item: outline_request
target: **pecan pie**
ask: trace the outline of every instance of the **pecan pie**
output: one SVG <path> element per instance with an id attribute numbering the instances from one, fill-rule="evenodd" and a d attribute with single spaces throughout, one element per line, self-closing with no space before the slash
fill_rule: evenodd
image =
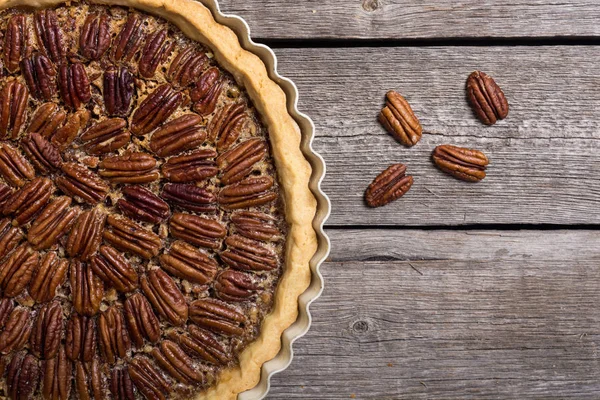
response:
<path id="1" fill-rule="evenodd" d="M 310 168 L 300 152 L 298 129 L 286 110 L 284 92 L 267 77 L 266 68 L 255 56 L 243 50 L 232 31 L 216 23 L 204 5 L 186 0 L 165 3 L 145 0 L 106 5 L 83 2 L 65 4 L 47 0 L 35 8 L 4 8 L 0 17 L 0 266 L 0 397 L 12 399 L 105 399 L 232 398 L 257 383 L 260 366 L 278 352 L 282 332 L 297 318 L 297 297 L 307 287 L 310 276 L 308 261 L 317 247 L 311 224 L 316 205 L 308 187 Z"/>

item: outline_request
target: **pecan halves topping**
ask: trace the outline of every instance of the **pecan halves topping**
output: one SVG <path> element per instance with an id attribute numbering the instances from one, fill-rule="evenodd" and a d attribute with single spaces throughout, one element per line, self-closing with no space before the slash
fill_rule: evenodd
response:
<path id="1" fill-rule="evenodd" d="M 85 363 L 78 361 L 75 364 L 75 389 L 79 399 L 84 400 L 106 399 L 106 390 L 104 382 L 104 377 L 98 357 L 94 357 L 91 362 Z"/>
<path id="2" fill-rule="evenodd" d="M 128 62 L 132 60 L 138 51 L 145 37 L 143 20 L 139 14 L 134 13 L 130 13 L 127 20 L 118 36 L 115 40 L 112 47 L 112 59 L 115 61 L 119 61 Z"/>
<path id="3" fill-rule="evenodd" d="M 250 177 L 236 183 L 227 186 L 221 189 L 218 198 L 222 207 L 229 210 L 236 209 L 254 207 L 269 203 L 273 201 L 277 198 L 277 193 L 272 190 L 274 182 L 271 177 L 265 176 L 263 177 Z"/>
<path id="4" fill-rule="evenodd" d="M 117 201 L 117 205 L 122 212 L 129 217 L 141 221 L 153 223 L 158 223 L 164 221 L 170 214 L 170 209 L 167 203 L 151 191 L 141 186 L 128 186 L 122 189 L 123 197 Z"/>
<path id="5" fill-rule="evenodd" d="M 226 227 L 216 220 L 195 215 L 182 213 L 174 213 L 170 221 L 169 229 L 172 236 L 176 238 L 184 240 L 194 245 L 207 248 L 216 249 L 221 247 L 222 240 L 226 237 L 227 233 Z"/>
<path id="6" fill-rule="evenodd" d="M 161 194 L 162 198 L 183 209 L 200 213 L 213 213 L 217 211 L 216 200 L 216 195 L 207 189 L 199 187 L 193 184 L 182 184 L 168 183 L 163 186 Z"/>
<path id="7" fill-rule="evenodd" d="M 110 118 L 96 123 L 82 133 L 80 137 L 84 144 L 84 148 L 88 154 L 97 155 L 112 152 L 128 144 L 130 140 L 130 133 L 126 130 L 127 122 L 121 118 Z"/>
<path id="8" fill-rule="evenodd" d="M 70 207 L 72 200 L 69 196 L 61 196 L 56 198 L 44 208 L 37 218 L 33 222 L 28 232 L 28 240 L 35 250 L 47 249 L 56 243 L 60 237 L 68 231 L 79 213 L 79 207 Z"/>
<path id="9" fill-rule="evenodd" d="M 281 233 L 275 224 L 276 219 L 270 215 L 258 212 L 248 211 L 239 211 L 232 214 L 230 218 L 236 233 L 251 239 L 266 241 L 277 241 L 281 239 Z"/>
<path id="10" fill-rule="evenodd" d="M 125 257 L 115 249 L 109 246 L 101 246 L 98 254 L 92 257 L 90 264 L 94 272 L 105 282 L 113 286 L 120 292 L 130 292 L 137 288 L 139 278 L 136 271 Z"/>
<path id="11" fill-rule="evenodd" d="M 50 139 L 63 124 L 67 118 L 67 113 L 56 104 L 51 102 L 41 104 L 33 114 L 29 125 L 26 131 L 30 133 L 37 133 L 45 138 Z"/>
<path id="12" fill-rule="evenodd" d="M 4 259 L 4 257 L 10 253 L 20 242 L 23 237 L 23 233 L 19 228 L 12 226 L 10 218 L 4 218 L 0 220 L 0 259 Z"/>
<path id="13" fill-rule="evenodd" d="M 16 80 L 11 80 L 6 82 L 0 91 L 0 138 L 9 139 L 17 139 L 23 127 L 27 114 L 27 106 L 29 94 L 27 88 Z"/>
<path id="14" fill-rule="evenodd" d="M 11 352 L 21 350 L 26 344 L 30 337 L 32 329 L 32 325 L 31 312 L 27 309 L 19 307 L 13 310 L 8 318 L 6 324 L 2 327 L 4 329 L 0 335 L 0 354 L 8 354 Z"/>
<path id="15" fill-rule="evenodd" d="M 104 358 L 108 363 L 113 364 L 120 358 L 124 358 L 131 347 L 131 343 L 123 315 L 122 310 L 113 305 L 100 315 L 98 322 L 98 335 L 101 352 Z"/>
<path id="16" fill-rule="evenodd" d="M 109 187 L 104 181 L 93 172 L 81 164 L 71 162 L 64 163 L 61 169 L 64 175 L 56 178 L 55 181 L 58 187 L 65 193 L 75 198 L 75 200 L 85 202 L 91 205 L 95 205 L 103 201 L 106 197 L 108 193 Z"/>
<path id="17" fill-rule="evenodd" d="M 172 274 L 180 278 L 185 279 L 193 283 L 204 284 L 211 282 L 217 273 L 218 265 L 216 261 L 204 253 L 198 250 L 193 246 L 181 241 L 175 241 L 168 252 L 159 257 L 162 268 Z"/>
<path id="18" fill-rule="evenodd" d="M 220 299 L 231 302 L 241 302 L 251 299 L 262 287 L 256 282 L 256 278 L 250 274 L 234 270 L 225 270 L 217 276 L 214 287 L 217 295 Z"/>
<path id="19" fill-rule="evenodd" d="M 157 369 L 150 359 L 146 357 L 137 355 L 134 359 L 130 361 L 128 369 L 130 377 L 139 391 L 146 399 L 153 400 L 166 400 L 171 390 L 171 386 L 170 384 Z"/>
<path id="20" fill-rule="evenodd" d="M 9 144 L 4 142 L 5 143 L 0 143 L 0 175 L 10 184 L 17 187 L 23 186 L 27 180 L 32 180 L 35 176 L 35 171 L 32 166 L 19 151 Z"/>
<path id="21" fill-rule="evenodd" d="M 72 313 L 66 327 L 65 347 L 67 356 L 70 360 L 75 361 L 80 360 L 84 362 L 91 362 L 96 354 L 97 334 L 95 319 L 74 313 Z"/>
<path id="22" fill-rule="evenodd" d="M 194 325 L 190 325 L 188 328 L 188 334 L 182 335 L 173 335 L 183 349 L 190 352 L 195 355 L 212 364 L 219 365 L 225 365 L 231 361 L 230 353 L 225 345 L 222 344 L 218 339 L 216 335 L 211 332 Z"/>
<path id="23" fill-rule="evenodd" d="M 178 381 L 185 384 L 195 384 L 204 382 L 205 378 L 204 374 L 195 368 L 193 361 L 177 343 L 169 340 L 165 340 L 161 343 L 159 348 L 154 348 L 151 353 L 159 365 L 170 375 Z"/>
<path id="24" fill-rule="evenodd" d="M 56 130 L 51 139 L 51 143 L 58 147 L 60 150 L 64 150 L 73 142 L 80 132 L 87 124 L 90 117 L 90 111 L 86 109 L 81 109 L 72 114 L 69 115 L 64 125 Z"/>
<path id="25" fill-rule="evenodd" d="M 255 271 L 265 271 L 277 268 L 278 262 L 276 254 L 260 242 L 237 235 L 233 235 L 228 237 L 225 241 L 227 248 L 220 256 L 223 261 L 230 267 L 238 270 Z"/>
<path id="26" fill-rule="evenodd" d="M 165 62 L 170 55 L 174 47 L 174 42 L 168 39 L 168 29 L 162 29 L 149 36 L 142 51 L 139 63 L 139 72 L 142 77 L 147 78 L 152 78 L 154 75 L 159 65 Z"/>
<path id="27" fill-rule="evenodd" d="M 217 150 L 220 152 L 225 151 L 238 139 L 241 133 L 241 130 L 247 119 L 245 112 L 246 106 L 242 103 L 231 103 L 219 110 L 219 111 L 212 120 L 208 128 L 210 141 L 216 141 Z"/>
<path id="28" fill-rule="evenodd" d="M 150 149 L 156 154 L 161 157 L 166 157 L 199 147 L 204 141 L 207 135 L 205 130 L 202 126 L 202 117 L 194 114 L 186 114 L 167 123 L 153 133 L 150 142 Z"/>
<path id="29" fill-rule="evenodd" d="M 14 73 L 18 71 L 21 59 L 24 57 L 27 51 L 27 38 L 28 32 L 26 24 L 26 17 L 22 14 L 14 14 L 9 20 L 4 38 L 3 55 L 4 64 L 9 72 Z"/>
<path id="30" fill-rule="evenodd" d="M 142 136 L 152 131 L 168 119 L 183 102 L 183 97 L 182 93 L 175 91 L 170 84 L 163 84 L 158 87 L 144 99 L 133 114 L 131 122 L 131 131 L 136 135 Z"/>
<path id="31" fill-rule="evenodd" d="M 393 164 L 375 178 L 365 192 L 365 200 L 370 207 L 378 207 L 383 206 L 403 196 L 409 190 L 413 183 L 413 176 L 406 176 L 406 166 L 402 164 Z"/>
<path id="32" fill-rule="evenodd" d="M 190 320 L 201 327 L 210 331 L 228 336 L 238 336 L 244 334 L 244 327 L 247 322 L 247 318 L 241 310 L 234 306 L 219 300 L 206 298 L 194 301 L 190 305 Z"/>
<path id="33" fill-rule="evenodd" d="M 135 396 L 133 384 L 130 377 L 127 366 L 122 368 L 116 368 L 112 369 L 111 375 L 110 390 L 113 399 L 118 400 L 135 400 Z"/>
<path id="34" fill-rule="evenodd" d="M 53 299 L 56 293 L 56 289 L 65 281 L 69 263 L 67 260 L 58 257 L 55 252 L 47 252 L 40 261 L 39 266 L 31 280 L 29 288 L 29 293 L 32 298 L 39 303 L 44 303 Z"/>
<path id="35" fill-rule="evenodd" d="M 14 355 L 10 363 L 7 368 L 6 384 L 8 397 L 12 400 L 31 400 L 36 391 L 40 380 L 40 368 L 38 359 L 31 354 L 19 353 Z"/>
<path id="36" fill-rule="evenodd" d="M 24 242 L 0 265 L 0 286 L 5 297 L 15 297 L 19 295 L 29 283 L 32 277 L 33 273 L 37 268 L 39 260 L 39 253 L 35 251 Z"/>
<path id="37" fill-rule="evenodd" d="M 56 93 L 56 85 L 55 78 L 57 73 L 55 68 L 49 58 L 38 52 L 36 52 L 21 61 L 21 71 L 24 79 L 33 97 L 39 100 L 51 100 Z"/>
<path id="38" fill-rule="evenodd" d="M 486 174 L 485 170 L 490 161 L 488 159 L 482 151 L 449 145 L 441 145 L 436 147 L 432 154 L 432 158 L 437 167 L 443 171 L 456 178 L 464 181 L 473 182 L 478 182 L 485 178 Z"/>
<path id="39" fill-rule="evenodd" d="M 393 137 L 406 146 L 412 146 L 418 143 L 422 136 L 422 127 L 409 104 L 400 94 L 394 91 L 389 91 L 386 95 L 386 105 L 379 115 L 379 121 Z"/>
<path id="40" fill-rule="evenodd" d="M 159 172 L 156 168 L 157 164 L 156 159 L 150 155 L 145 153 L 133 153 L 124 155 L 106 157 L 99 164 L 100 169 L 99 174 L 103 177 L 114 183 L 118 183 L 141 184 L 148 183 L 158 180 L 160 176 Z"/>
<path id="41" fill-rule="evenodd" d="M 179 52 L 177 56 L 172 61 L 167 73 L 167 78 L 173 83 L 185 87 L 192 83 L 201 73 L 208 60 L 205 52 L 195 48 L 194 46 L 190 46 Z"/>
<path id="42" fill-rule="evenodd" d="M 178 183 L 187 182 L 199 181 L 210 178 L 217 175 L 218 169 L 215 164 L 214 158 L 216 155 L 216 151 L 209 149 L 200 149 L 188 154 L 172 157 L 164 163 L 161 169 L 164 176 L 169 181 Z"/>
<path id="43" fill-rule="evenodd" d="M 126 319 L 132 341 L 137 348 L 142 348 L 144 344 L 144 338 L 153 343 L 159 342 L 161 332 L 158 318 L 153 311 L 152 307 L 144 295 L 140 293 L 136 293 L 128 298 L 125 302 L 124 306 Z"/>
<path id="44" fill-rule="evenodd" d="M 135 254 L 147 259 L 157 256 L 161 246 L 161 241 L 160 237 L 151 231 L 144 228 L 132 221 L 126 218 L 117 218 L 110 214 L 107 219 L 107 226 L 103 234 L 104 240 L 118 249 Z"/>
<path id="45" fill-rule="evenodd" d="M 267 146 L 265 141 L 257 138 L 253 138 L 238 145 L 225 153 L 221 154 L 216 160 L 217 165 L 222 172 L 221 178 L 221 182 L 226 185 L 238 182 L 246 177 L 253 171 L 255 164 L 262 160 L 267 155 Z"/>
<path id="46" fill-rule="evenodd" d="M 69 65 L 65 64 L 59 66 L 59 88 L 61 96 L 66 106 L 76 110 L 83 104 L 85 104 L 91 100 L 91 95 L 90 82 L 84 66 L 82 63 L 77 62 Z"/>
<path id="47" fill-rule="evenodd" d="M 63 32 L 59 25 L 56 12 L 48 9 L 39 11 L 35 14 L 34 19 L 35 30 L 40 48 L 54 63 L 61 64 L 66 58 L 66 46 Z"/>
<path id="48" fill-rule="evenodd" d="M 105 106 L 108 114 L 123 117 L 128 115 L 133 97 L 135 92 L 135 85 L 133 76 L 126 67 L 121 67 L 109 66 L 104 74 L 103 89 L 103 94 Z"/>
<path id="49" fill-rule="evenodd" d="M 492 125 L 498 121 L 506 118 L 509 110 L 509 106 L 505 96 L 502 90 L 496 83 L 492 77 L 480 71 L 475 71 L 467 78 L 467 96 L 470 104 L 474 112 L 481 122 L 487 125 Z"/>
<path id="50" fill-rule="evenodd" d="M 159 315 L 174 325 L 178 326 L 184 324 L 188 317 L 188 306 L 183 295 L 174 281 L 167 273 L 159 269 L 154 269 L 149 271 L 147 275 L 141 278 L 141 287 L 144 293 Z"/>
<path id="51" fill-rule="evenodd" d="M 190 96 L 193 103 L 193 109 L 202 116 L 206 116 L 214 112 L 219 97 L 222 91 L 223 83 L 218 68 L 212 67 L 204 72 L 195 84 L 194 88 L 190 92 Z"/>
<path id="52" fill-rule="evenodd" d="M 79 43 L 80 53 L 89 60 L 99 60 L 108 49 L 111 43 L 111 33 L 108 18 L 106 14 L 89 14 L 86 18 L 80 32 Z"/>
<path id="53" fill-rule="evenodd" d="M 39 358 L 47 360 L 54 358 L 58 352 L 62 337 L 63 329 L 63 311 L 59 302 L 55 301 L 54 302 L 44 305 L 38 312 L 36 321 L 33 326 L 33 330 L 30 339 L 30 346 L 31 352 Z"/>
<path id="54" fill-rule="evenodd" d="M 70 397 L 72 375 L 72 362 L 68 360 L 65 353 L 64 346 L 61 346 L 56 357 L 44 362 L 44 369 L 41 394 L 44 400 L 68 400 Z"/>
<path id="55" fill-rule="evenodd" d="M 72 257 L 77 257 L 84 261 L 88 260 L 96 253 L 100 246 L 102 239 L 102 235 L 106 218 L 106 214 L 96 207 L 83 213 L 76 219 L 66 244 L 65 247 L 68 255 Z"/>
<path id="56" fill-rule="evenodd" d="M 48 174 L 62 167 L 63 161 L 60 150 L 54 145 L 47 140 L 40 134 L 34 132 L 22 140 L 21 143 L 23 150 L 38 171 L 43 174 Z"/>
<path id="57" fill-rule="evenodd" d="M 91 267 L 79 261 L 72 261 L 70 268 L 70 281 L 72 300 L 73 306 L 76 312 L 82 315 L 88 316 L 92 316 L 98 313 L 104 294 L 104 286 L 102 281 L 93 271 Z"/>
<path id="58" fill-rule="evenodd" d="M 5 203 L 2 211 L 5 216 L 12 215 L 16 222 L 20 225 L 27 224 L 46 204 L 54 191 L 54 187 L 51 180 L 47 178 L 37 177 L 25 185 L 19 190 L 12 194 Z"/>

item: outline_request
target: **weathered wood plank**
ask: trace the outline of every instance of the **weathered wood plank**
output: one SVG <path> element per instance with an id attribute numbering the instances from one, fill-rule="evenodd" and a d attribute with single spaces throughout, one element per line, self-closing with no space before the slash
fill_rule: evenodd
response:
<path id="1" fill-rule="evenodd" d="M 326 158 L 328 173 L 323 186 L 333 202 L 333 214 L 327 223 L 335 225 L 434 225 L 523 223 L 528 224 L 596 224 L 600 222 L 600 153 L 597 149 L 600 144 L 600 96 L 597 66 L 600 62 L 600 47 L 575 46 L 571 47 L 493 47 L 290 49 L 277 50 L 281 72 L 296 82 L 300 90 L 300 108 L 313 118 L 318 129 L 315 147 Z M 504 89 L 511 106 L 509 118 L 492 127 L 486 127 L 475 119 L 465 99 L 465 78 L 476 68 L 490 73 Z M 484 150 L 491 160 L 488 178 L 478 185 L 460 182 L 438 171 L 430 161 L 430 153 L 437 144 L 450 143 Z M 427 132 L 419 144 L 410 149 L 402 147 L 378 124 L 376 117 L 382 105 L 385 92 L 392 87 L 407 96 Z M 405 162 L 416 183 L 404 198 L 386 207 L 368 210 L 363 201 L 364 190 L 378 173 L 393 162 Z"/>
<path id="2" fill-rule="evenodd" d="M 354 0 L 350 1 L 328 0 L 285 1 L 275 0 L 257 0 L 249 1 L 221 0 L 221 10 L 237 14 L 248 20 L 254 37 L 272 39 L 305 39 L 312 38 L 329 39 L 352 38 L 383 39 L 505 37 L 599 36 L 600 32 L 597 22 L 600 17 L 600 9 L 595 1 L 589 0 L 554 1 L 540 0 L 510 0 L 501 2 L 490 0 L 467 0 L 459 2 L 451 0 L 442 0 L 431 3 L 416 1 L 392 0 Z"/>
<path id="3" fill-rule="evenodd" d="M 549 259 L 539 250 L 527 257 L 525 242 L 534 249 L 546 246 L 550 239 L 527 232 L 512 231 L 495 238 L 494 248 L 488 249 L 491 239 L 486 239 L 487 232 L 473 231 L 480 240 L 473 241 L 463 233 L 453 241 L 458 250 L 452 255 L 446 232 L 434 232 L 419 236 L 408 246 L 412 249 L 409 261 L 330 261 L 322 267 L 326 282 L 324 294 L 312 307 L 313 325 L 309 333 L 294 346 L 296 357 L 290 368 L 274 377 L 270 398 L 348 399 L 353 395 L 358 399 L 477 398 L 597 398 L 600 391 L 600 266 L 590 250 L 600 238 L 600 232 L 553 232 Z M 346 259 L 343 249 L 372 247 L 377 237 L 366 231 L 346 236 L 330 230 L 334 244 L 332 259 Z M 508 253 L 493 261 L 489 255 L 502 246 L 514 250 L 515 259 Z M 573 246 L 579 234 L 579 243 L 591 240 L 586 251 L 593 260 L 581 255 L 583 244 Z M 433 256 L 436 244 L 442 248 L 438 260 L 422 260 Z M 390 246 L 399 244 L 402 233 L 393 233 Z M 359 258 L 371 252 L 360 250 Z"/>

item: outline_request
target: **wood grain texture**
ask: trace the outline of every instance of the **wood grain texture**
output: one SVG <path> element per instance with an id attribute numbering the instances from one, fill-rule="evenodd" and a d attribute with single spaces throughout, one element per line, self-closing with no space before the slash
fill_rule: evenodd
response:
<path id="1" fill-rule="evenodd" d="M 300 109 L 312 117 L 317 126 L 315 147 L 327 161 L 327 176 L 323 186 L 333 205 L 329 225 L 388 225 L 535 224 L 596 224 L 600 222 L 600 153 L 597 149 L 600 144 L 600 79 L 597 74 L 597 66 L 600 61 L 600 47 L 586 46 L 553 47 L 474 47 L 287 49 L 277 49 L 280 72 L 295 81 L 300 91 Z M 473 115 L 465 99 L 465 79 L 476 68 L 491 74 L 504 90 L 510 104 L 509 117 L 492 127 L 483 126 Z M 482 183 L 472 184 L 458 181 L 437 170 L 429 159 L 434 146 L 446 143 L 480 149 L 492 160 L 487 177 Z M 427 132 L 420 143 L 409 149 L 399 145 L 379 124 L 376 119 L 388 89 L 397 89 L 408 99 Z M 403 161 L 415 179 L 413 187 L 405 197 L 383 208 L 368 209 L 363 202 L 364 191 L 372 179 L 389 164 Z"/>
<path id="2" fill-rule="evenodd" d="M 600 17 L 600 10 L 593 0 L 558 1 L 538 0 L 510 0 L 501 2 L 490 0 L 468 0 L 464 1 L 444 0 L 430 2 L 395 0 L 308 0 L 304 1 L 258 0 L 248 1 L 220 0 L 221 8 L 224 12 L 238 14 L 249 22 L 253 37 L 264 39 L 404 39 L 458 38 L 585 36 L 600 36 L 600 26 L 596 23 Z"/>

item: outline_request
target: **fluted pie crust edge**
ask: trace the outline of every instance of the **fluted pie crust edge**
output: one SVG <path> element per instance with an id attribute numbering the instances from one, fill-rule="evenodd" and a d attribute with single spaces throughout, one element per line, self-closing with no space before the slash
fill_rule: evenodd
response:
<path id="1" fill-rule="evenodd" d="M 221 67 L 233 75 L 238 83 L 244 87 L 268 130 L 272 153 L 279 178 L 280 188 L 285 207 L 285 217 L 289 228 L 286 244 L 284 269 L 278 285 L 272 310 L 263 320 L 259 337 L 245 348 L 239 356 L 239 365 L 222 371 L 216 384 L 200 394 L 196 399 L 235 399 L 239 393 L 252 388 L 259 382 L 262 365 L 276 356 L 280 349 L 282 332 L 297 320 L 298 312 L 298 297 L 308 288 L 311 278 L 309 263 L 317 249 L 317 236 L 312 224 L 316 212 L 317 202 L 309 188 L 309 181 L 312 169 L 300 149 L 301 134 L 298 126 L 287 111 L 285 92 L 269 78 L 266 66 L 258 56 L 243 49 L 236 34 L 229 28 L 216 22 L 211 13 L 205 6 L 195 0 L 90 0 L 91 3 L 132 7 L 163 18 L 174 24 L 188 37 L 205 45 L 212 50 Z M 62 0 L 0 0 L 0 9 L 23 6 L 35 8 L 53 7 L 60 4 L 77 5 L 77 1 L 69 2 Z"/>

